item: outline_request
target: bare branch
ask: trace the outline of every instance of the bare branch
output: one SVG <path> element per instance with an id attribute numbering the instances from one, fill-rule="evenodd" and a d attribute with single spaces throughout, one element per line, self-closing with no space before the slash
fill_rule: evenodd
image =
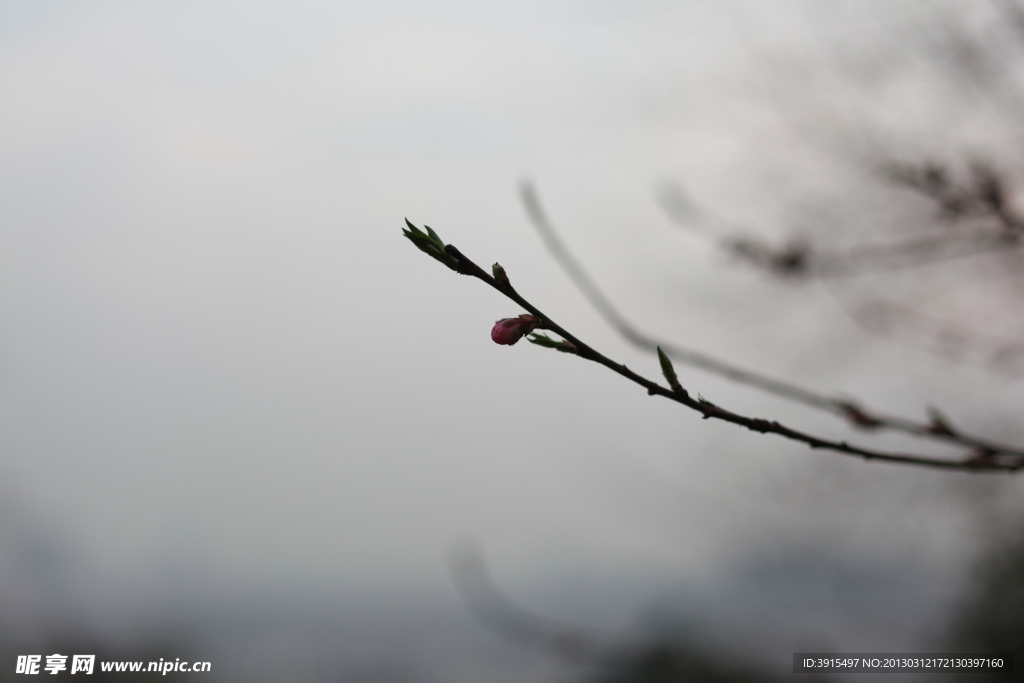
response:
<path id="1" fill-rule="evenodd" d="M 449 556 L 449 567 L 456 590 L 471 613 L 499 635 L 519 644 L 544 651 L 572 664 L 596 667 L 611 673 L 611 678 L 604 676 L 600 680 L 721 681 L 775 680 L 760 671 L 744 671 L 722 653 L 709 653 L 683 640 L 663 637 L 645 637 L 626 632 L 610 633 L 560 621 L 529 611 L 509 597 L 494 579 L 479 548 L 474 544 L 464 544 L 454 549 Z"/>
<path id="2" fill-rule="evenodd" d="M 508 597 L 498 586 L 491 575 L 481 551 L 475 544 L 463 543 L 449 554 L 449 568 L 457 591 L 469 610 L 483 623 L 504 637 L 527 646 L 541 648 L 573 662 L 595 657 L 623 638 L 613 639 L 610 635 L 557 621 L 528 611 Z"/>
<path id="3" fill-rule="evenodd" d="M 603 355 L 563 328 L 518 293 L 507 278 L 498 281 L 463 254 L 454 245 L 448 244 L 443 251 L 455 260 L 452 270 L 481 280 L 518 304 L 539 320 L 535 328 L 555 332 L 571 345 L 560 350 L 602 365 L 645 389 L 649 395 L 658 395 L 678 403 L 700 414 L 705 419 L 715 419 L 741 426 L 755 432 L 775 434 L 787 439 L 803 443 L 814 449 L 822 449 L 860 458 L 951 470 L 974 471 L 1016 471 L 1024 466 L 1024 456 L 1015 454 L 1005 458 L 1005 452 L 988 449 L 977 449 L 964 460 L 956 461 L 928 456 L 870 449 L 839 441 L 817 437 L 785 426 L 776 421 L 749 417 L 727 410 L 701 398 L 694 399 L 687 393 L 664 387 Z"/>
<path id="4" fill-rule="evenodd" d="M 996 225 L 979 225 L 943 234 L 927 233 L 888 242 L 828 251 L 817 249 L 808 241 L 793 239 L 787 244 L 776 247 L 755 236 L 754 232 L 719 217 L 692 201 L 676 186 L 663 188 L 658 194 L 659 202 L 666 213 L 676 224 L 690 230 L 699 225 L 696 234 L 714 241 L 727 252 L 776 276 L 794 278 L 835 278 L 906 269 L 996 252 L 1021 246 L 1024 222 L 1014 214 L 1006 202 L 1005 181 L 987 164 L 977 163 L 972 166 L 973 183 L 962 187 L 951 182 L 945 169 L 935 164 L 922 166 L 892 165 L 883 170 L 890 180 L 920 192 L 936 201 L 948 218 L 995 218 Z"/>
<path id="5" fill-rule="evenodd" d="M 888 429 L 977 449 L 982 449 L 1024 459 L 1024 450 L 996 443 L 956 431 L 935 430 L 932 424 L 867 410 L 857 402 L 829 396 L 731 364 L 700 352 L 648 336 L 637 329 L 610 302 L 562 241 L 543 209 L 536 191 L 530 184 L 523 184 L 520 191 L 530 219 L 548 249 L 559 264 L 605 320 L 632 344 L 646 351 L 655 352 L 659 347 L 675 360 L 745 385 L 757 388 L 780 397 L 841 416 L 855 426 L 867 429 Z"/>

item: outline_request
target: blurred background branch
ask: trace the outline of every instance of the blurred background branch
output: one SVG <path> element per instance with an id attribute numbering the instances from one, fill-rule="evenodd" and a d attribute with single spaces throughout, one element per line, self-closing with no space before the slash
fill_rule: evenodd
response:
<path id="1" fill-rule="evenodd" d="M 808 406 L 825 410 L 845 418 L 853 426 L 863 429 L 889 429 L 916 436 L 946 441 L 975 449 L 969 460 L 980 463 L 998 454 L 1024 459 L 1023 450 L 962 433 L 935 409 L 930 409 L 931 419 L 927 422 L 919 422 L 870 410 L 859 402 L 832 397 L 731 364 L 706 354 L 648 336 L 642 333 L 619 312 L 593 280 L 561 239 L 543 208 L 536 190 L 531 183 L 525 182 L 520 187 L 521 197 L 532 224 L 540 235 L 549 252 L 604 319 L 626 339 L 639 348 L 651 352 L 660 347 L 673 358 L 685 364 Z"/>
<path id="2" fill-rule="evenodd" d="M 972 165 L 973 183 L 958 185 L 950 181 L 945 167 L 934 164 L 921 166 L 891 165 L 885 173 L 893 182 L 919 191 L 939 204 L 942 214 L 938 227 L 944 230 L 943 234 L 928 233 L 885 243 L 872 244 L 829 250 L 816 247 L 804 238 L 792 236 L 783 247 L 774 247 L 754 236 L 755 231 L 742 228 L 696 204 L 678 184 L 666 184 L 658 191 L 659 202 L 667 215 L 680 226 L 715 243 L 726 253 L 771 275 L 794 279 L 851 277 L 924 266 L 1021 247 L 1023 222 L 1007 204 L 1004 180 L 987 164 Z"/>

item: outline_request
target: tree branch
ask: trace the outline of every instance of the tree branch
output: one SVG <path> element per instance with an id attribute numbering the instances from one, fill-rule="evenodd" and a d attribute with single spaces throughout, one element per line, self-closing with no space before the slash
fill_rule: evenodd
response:
<path id="1" fill-rule="evenodd" d="M 1024 450 L 966 434 L 948 427 L 948 423 L 941 428 L 933 421 L 921 422 L 868 410 L 855 401 L 831 397 L 803 387 L 736 366 L 703 353 L 660 340 L 642 333 L 617 310 L 564 244 L 545 213 L 534 188 L 527 183 L 521 186 L 522 198 L 528 214 L 548 250 L 602 317 L 626 339 L 638 348 L 652 352 L 659 348 L 676 360 L 711 373 L 801 404 L 830 412 L 844 418 L 854 426 L 864 429 L 887 429 L 925 438 L 929 438 L 975 449 L 979 452 L 989 452 L 1024 458 Z"/>
<path id="2" fill-rule="evenodd" d="M 676 186 L 659 192 L 660 204 L 670 219 L 681 227 L 690 228 L 696 224 L 705 228 L 699 235 L 713 241 L 730 254 L 776 276 L 792 278 L 837 278 L 908 269 L 1020 247 L 1023 224 L 1006 205 L 1001 183 L 988 168 L 979 165 L 977 187 L 955 190 L 942 175 L 930 175 L 931 167 L 923 171 L 901 167 L 888 170 L 889 177 L 928 196 L 938 202 L 947 215 L 955 217 L 995 218 L 997 225 L 973 227 L 946 234 L 922 234 L 891 241 L 828 251 L 815 249 L 809 242 L 793 240 L 789 245 L 775 247 L 756 237 L 751 237 L 751 232 L 713 215 L 705 209 L 697 206 Z"/>
<path id="3" fill-rule="evenodd" d="M 808 445 L 811 449 L 821 449 L 871 460 L 916 465 L 951 470 L 980 471 L 1016 471 L 1024 466 L 1024 457 L 1002 458 L 997 452 L 973 453 L 964 460 L 955 461 L 927 456 L 869 449 L 839 441 L 821 438 L 787 427 L 775 421 L 749 417 L 729 411 L 700 398 L 694 399 L 686 392 L 664 387 L 603 355 L 563 328 L 518 293 L 500 267 L 494 269 L 502 274 L 500 280 L 493 277 L 464 255 L 453 245 L 447 243 L 442 251 L 455 262 L 447 262 L 436 254 L 431 255 L 455 271 L 481 280 L 528 311 L 540 321 L 536 328 L 554 331 L 570 344 L 561 350 L 602 365 L 647 390 L 648 395 L 658 395 L 678 403 L 700 414 L 705 419 L 715 419 L 738 425 L 759 433 L 770 433 Z M 404 233 L 424 251 L 428 251 L 420 242 L 421 231 L 407 221 L 410 229 Z M 428 230 L 432 238 L 436 238 L 436 233 Z"/>
<path id="4" fill-rule="evenodd" d="M 515 602 L 502 591 L 493 579 L 480 549 L 476 544 L 462 544 L 449 554 L 449 567 L 456 590 L 469 610 L 484 624 L 506 638 L 531 647 L 539 647 L 572 662 L 578 663 L 590 659 L 596 659 L 615 645 L 620 645 L 624 638 L 561 622 L 530 612 Z"/>

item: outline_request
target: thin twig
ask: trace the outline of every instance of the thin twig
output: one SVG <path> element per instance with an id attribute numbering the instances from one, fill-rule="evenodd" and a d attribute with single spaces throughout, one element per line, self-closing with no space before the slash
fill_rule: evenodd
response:
<path id="1" fill-rule="evenodd" d="M 781 247 L 772 247 L 760 239 L 750 236 L 751 232 L 713 215 L 684 197 L 678 187 L 660 192 L 660 205 L 672 221 L 689 230 L 695 223 L 707 229 L 694 233 L 716 242 L 729 253 L 775 275 L 793 278 L 840 278 L 926 266 L 953 260 L 992 253 L 1021 246 L 1020 222 L 1003 204 L 985 205 L 984 212 L 975 216 L 996 218 L 1001 225 L 993 227 L 977 227 L 943 235 L 923 234 L 883 243 L 863 245 L 842 250 L 823 251 L 815 249 L 808 242 L 797 242 Z"/>
<path id="2" fill-rule="evenodd" d="M 469 610 L 484 624 L 506 638 L 530 647 L 538 647 L 574 663 L 597 659 L 602 653 L 621 646 L 627 639 L 534 614 L 515 602 L 501 590 L 491 575 L 481 550 L 474 544 L 463 544 L 449 554 L 449 568 L 457 591 Z"/>
<path id="3" fill-rule="evenodd" d="M 921 422 L 868 410 L 855 401 L 832 397 L 725 362 L 709 355 L 654 338 L 641 332 L 627 320 L 611 303 L 564 244 L 545 213 L 532 186 L 525 183 L 521 189 L 523 200 L 530 218 L 548 250 L 602 317 L 627 340 L 639 348 L 653 353 L 659 347 L 675 360 L 745 385 L 754 387 L 783 398 L 841 416 L 857 427 L 869 429 L 889 429 L 921 437 L 930 438 L 988 452 L 1008 455 L 1024 459 L 1024 450 L 965 434 L 946 425 L 940 428 L 935 422 Z"/>
<path id="4" fill-rule="evenodd" d="M 765 677 L 762 672 L 746 672 L 724 662 L 722 655 L 709 657 L 684 639 L 678 640 L 669 636 L 652 637 L 626 632 L 615 633 L 599 631 L 591 627 L 567 623 L 530 611 L 512 599 L 494 579 L 479 548 L 474 544 L 454 549 L 449 556 L 449 566 L 455 588 L 467 608 L 482 624 L 501 636 L 518 644 L 551 654 L 572 665 L 592 667 L 611 674 L 599 680 L 656 680 L 660 681 L 695 680 L 722 680 L 723 672 L 728 680 L 777 680 Z"/>
<path id="5" fill-rule="evenodd" d="M 570 343 L 560 349 L 606 367 L 647 390 L 648 395 L 658 395 L 681 404 L 702 415 L 703 419 L 715 419 L 738 425 L 759 433 L 772 433 L 807 445 L 813 449 L 822 449 L 860 458 L 952 470 L 973 471 L 1016 471 L 1024 466 L 1024 457 L 1014 457 L 1008 461 L 991 452 L 973 453 L 965 460 L 955 461 L 921 455 L 869 449 L 847 443 L 818 437 L 787 427 L 776 421 L 748 417 L 722 408 L 702 399 L 694 399 L 686 392 L 664 387 L 603 355 L 563 328 L 518 293 L 506 276 L 497 280 L 464 255 L 454 245 L 446 244 L 443 253 L 454 260 L 454 264 L 446 263 L 452 270 L 479 279 L 522 307 L 539 320 L 538 329 L 551 330 Z M 425 252 L 420 236 L 407 234 Z M 438 260 L 445 262 L 435 254 L 430 254 Z"/>

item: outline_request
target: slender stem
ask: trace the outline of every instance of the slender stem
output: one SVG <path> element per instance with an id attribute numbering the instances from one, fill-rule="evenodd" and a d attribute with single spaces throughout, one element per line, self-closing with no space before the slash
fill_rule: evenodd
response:
<path id="1" fill-rule="evenodd" d="M 976 225 L 940 235 L 920 234 L 887 242 L 826 251 L 814 249 L 807 243 L 778 248 L 750 236 L 751 231 L 721 218 L 683 198 L 680 189 L 670 189 L 661 194 L 662 207 L 670 219 L 681 227 L 690 229 L 696 225 L 705 228 L 694 232 L 754 266 L 781 277 L 830 279 L 852 277 L 879 272 L 894 271 L 930 265 L 941 262 L 993 253 L 1023 246 L 1024 242 L 1020 239 L 1021 221 L 1003 205 L 993 207 L 986 205 L 962 217 L 978 220 L 995 219 L 995 225 Z M 528 191 L 536 199 L 532 188 L 524 188 L 524 202 Z"/>
<path id="2" fill-rule="evenodd" d="M 573 344 L 575 349 L 567 351 L 580 357 L 600 364 L 646 389 L 649 395 L 658 395 L 681 404 L 701 414 L 704 419 L 715 419 L 739 425 L 759 433 L 770 433 L 803 443 L 814 449 L 822 449 L 871 460 L 917 465 L 952 470 L 979 471 L 1015 471 L 1024 467 L 1024 457 L 1015 457 L 1010 463 L 991 456 L 969 458 L 962 461 L 953 461 L 934 457 L 864 448 L 841 441 L 820 438 L 785 426 L 776 421 L 749 417 L 729 411 L 708 402 L 691 398 L 687 393 L 674 391 L 646 378 L 605 356 L 562 327 L 519 294 L 508 280 L 498 281 L 463 254 L 451 244 L 445 246 L 445 252 L 456 258 L 459 264 L 454 268 L 460 273 L 482 280 L 541 320 L 540 328 L 551 330 Z"/>
<path id="3" fill-rule="evenodd" d="M 980 452 L 1012 456 L 1024 459 L 1024 450 L 966 434 L 946 426 L 938 430 L 934 424 L 907 419 L 865 409 L 857 402 L 830 396 L 722 361 L 709 355 L 649 336 L 641 332 L 616 309 L 562 241 L 543 209 L 536 192 L 531 185 L 523 184 L 522 197 L 530 218 L 548 250 L 602 317 L 627 340 L 639 348 L 653 352 L 660 346 L 669 356 L 678 361 L 745 385 L 754 387 L 783 398 L 841 416 L 856 426 L 867 429 L 887 429 L 976 449 Z"/>

